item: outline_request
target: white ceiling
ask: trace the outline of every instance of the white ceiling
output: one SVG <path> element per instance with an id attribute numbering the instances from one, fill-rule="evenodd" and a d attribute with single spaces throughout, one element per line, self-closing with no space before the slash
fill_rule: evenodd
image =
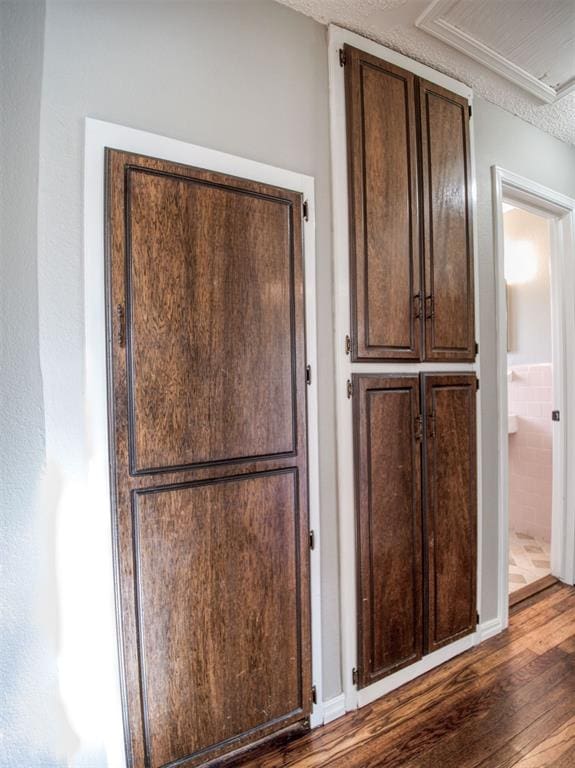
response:
<path id="1" fill-rule="evenodd" d="M 564 141 L 575 145 L 575 90 L 551 103 L 544 103 L 536 90 L 546 91 L 548 102 L 557 97 L 556 91 L 568 85 L 575 76 L 575 0 L 439 0 L 433 4 L 428 0 L 277 0 L 325 24 L 332 22 L 370 38 L 458 79 L 470 85 L 478 96 L 496 104 Z M 461 32 L 461 38 L 475 41 L 479 52 L 485 49 L 496 52 L 496 57 L 510 62 L 510 70 L 524 74 L 524 88 L 508 80 L 503 67 L 504 76 L 493 71 L 487 55 L 487 66 L 469 55 L 456 49 L 450 44 L 415 26 L 416 21 L 432 5 L 440 6 L 435 11 L 448 26 Z M 528 92 L 529 80 L 534 83 L 533 92 Z"/>

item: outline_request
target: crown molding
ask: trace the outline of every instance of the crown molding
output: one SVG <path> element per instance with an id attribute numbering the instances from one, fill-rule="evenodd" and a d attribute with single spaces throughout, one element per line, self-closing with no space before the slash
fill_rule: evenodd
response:
<path id="1" fill-rule="evenodd" d="M 415 22 L 415 26 L 463 53 L 546 103 L 553 103 L 569 93 L 575 90 L 575 77 L 570 80 L 557 89 L 547 85 L 522 68 L 515 64 L 492 48 L 447 21 L 443 16 L 454 4 L 455 0 L 433 0 Z"/>

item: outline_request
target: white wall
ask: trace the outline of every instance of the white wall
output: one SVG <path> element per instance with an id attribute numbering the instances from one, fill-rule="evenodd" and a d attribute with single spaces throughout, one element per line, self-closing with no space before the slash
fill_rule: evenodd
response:
<path id="1" fill-rule="evenodd" d="M 2 768 L 59 766 L 57 749 L 77 756 L 68 764 L 90 768 L 114 768 L 113 757 L 105 757 L 103 743 L 115 718 L 117 682 L 113 674 L 113 638 L 100 638 L 101 621 L 109 617 L 110 603 L 92 576 L 108 566 L 109 541 L 97 524 L 98 508 L 81 494 L 86 481 L 84 412 L 83 309 L 84 292 L 82 254 L 83 119 L 87 115 L 166 135 L 313 175 L 316 179 L 322 535 L 324 690 L 327 699 L 341 690 L 335 473 L 334 391 L 328 95 L 325 27 L 270 0 L 167 2 L 47 2 L 44 45 L 39 164 L 38 232 L 38 297 L 35 276 L 35 155 L 23 151 L 37 142 L 39 79 L 42 61 L 41 8 L 19 2 L 3 53 L 3 66 L 20 61 L 21 78 L 32 68 L 34 87 L 14 90 L 26 94 L 22 120 L 8 127 L 18 185 L 2 203 L 16 245 L 6 273 L 18 292 L 3 321 L 11 334 L 23 333 L 11 354 L 18 374 L 2 383 L 18 405 L 8 426 L 10 460 L 17 467 L 18 485 L 2 512 L 15 596 L 17 635 L 10 635 L 5 669 L 19 671 L 8 681 L 19 689 L 20 711 L 0 712 L 9 725 L 18 717 L 23 726 L 6 730 L 8 740 L 22 740 L 22 759 L 0 758 Z M 474 111 L 478 180 L 479 280 L 482 357 L 483 449 L 483 548 L 482 621 L 497 615 L 497 458 L 494 282 L 490 166 L 495 163 L 575 197 L 575 150 L 484 101 L 476 100 Z M 42 469 L 45 424 L 45 463 L 43 505 L 34 496 Z M 57 626 L 40 625 L 35 604 L 41 603 Z M 31 716 L 39 708 L 45 728 Z M 56 660 L 59 664 L 59 691 L 55 690 Z M 39 348 L 43 388 L 38 377 Z"/>
<path id="2" fill-rule="evenodd" d="M 37 254 L 38 155 L 44 24 L 44 3 L 0 2 L 0 315 L 1 343 L 0 410 L 0 538 L 1 545 L 0 666 L 0 766 L 7 768 L 59 765 L 60 744 L 65 737 L 66 723 L 59 700 L 56 661 L 57 631 L 57 608 L 52 547 L 46 545 L 52 536 L 53 520 L 42 511 L 39 496 L 44 454 L 43 398 L 39 356 Z"/>
<path id="3" fill-rule="evenodd" d="M 551 298 L 550 275 L 550 225 L 547 219 L 519 208 L 515 208 L 504 213 L 505 258 L 506 270 L 509 265 L 509 260 L 514 258 L 515 243 L 528 243 L 532 252 L 525 254 L 521 249 L 519 256 L 523 260 L 533 261 L 534 274 L 524 281 L 518 282 L 509 281 L 507 290 L 508 304 L 507 310 L 508 326 L 508 365 L 551 363 Z M 526 264 L 527 270 L 532 265 Z"/>

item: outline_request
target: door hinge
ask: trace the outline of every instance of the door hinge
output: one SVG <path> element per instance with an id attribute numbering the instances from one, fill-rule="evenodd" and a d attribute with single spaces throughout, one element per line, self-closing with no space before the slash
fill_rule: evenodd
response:
<path id="1" fill-rule="evenodd" d="M 311 365 L 307 364 L 309 365 L 306 365 L 306 383 L 307 385 L 311 385 L 312 378 Z"/>
<path id="2" fill-rule="evenodd" d="M 313 704 L 317 704 L 317 690 L 315 685 L 313 686 L 312 687 L 312 700 Z"/>
<path id="3" fill-rule="evenodd" d="M 352 670 L 352 682 L 354 685 L 358 685 L 359 679 L 359 674 L 358 669 L 354 667 Z"/>
<path id="4" fill-rule="evenodd" d="M 472 116 L 472 106 L 470 103 L 468 106 L 469 116 L 470 119 Z"/>
<path id="5" fill-rule="evenodd" d="M 476 341 L 475 343 L 475 354 L 477 355 L 479 352 L 479 345 Z"/>
<path id="6" fill-rule="evenodd" d="M 480 621 L 480 617 L 478 612 L 476 612 L 476 624 L 479 625 Z"/>
<path id="7" fill-rule="evenodd" d="M 348 356 L 349 355 L 351 351 L 351 340 L 349 335 L 345 335 L 345 352 Z"/>
<path id="8" fill-rule="evenodd" d="M 122 349 L 125 345 L 125 313 L 123 305 L 118 304 L 116 310 L 117 322 L 118 326 L 117 331 L 117 338 L 118 344 Z"/>
<path id="9" fill-rule="evenodd" d="M 347 382 L 347 397 L 349 400 L 352 396 L 353 392 L 353 386 L 351 380 L 348 379 Z"/>
<path id="10" fill-rule="evenodd" d="M 415 418 L 415 438 L 416 442 L 422 441 L 423 437 L 423 416 L 418 414 Z"/>
<path id="11" fill-rule="evenodd" d="M 310 550 L 314 550 L 315 548 L 315 535 L 314 530 L 310 530 L 309 535 L 309 544 Z"/>
<path id="12" fill-rule="evenodd" d="M 339 51 L 339 63 L 340 67 L 344 67 L 346 63 L 346 56 L 344 48 L 340 48 Z"/>
<path id="13" fill-rule="evenodd" d="M 309 208 L 308 201 L 304 200 L 302 204 L 302 208 L 303 218 L 306 223 L 309 219 Z"/>
<path id="14" fill-rule="evenodd" d="M 480 382 L 479 378 L 476 378 L 476 390 L 477 392 L 480 388 Z"/>
<path id="15" fill-rule="evenodd" d="M 552 411 L 552 415 L 551 417 L 553 421 L 559 422 L 560 420 L 560 411 L 558 410 L 554 410 Z"/>

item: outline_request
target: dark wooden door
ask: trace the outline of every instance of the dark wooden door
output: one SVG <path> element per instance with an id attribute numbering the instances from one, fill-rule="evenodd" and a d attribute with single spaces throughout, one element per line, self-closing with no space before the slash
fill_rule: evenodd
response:
<path id="1" fill-rule="evenodd" d="M 299 193 L 146 157 L 107 150 L 107 255 L 112 481 L 128 751 L 136 768 L 198 765 L 280 731 L 307 727 L 311 704 L 310 601 L 309 585 L 302 201 Z"/>
<path id="2" fill-rule="evenodd" d="M 347 119 L 350 241 L 351 353 L 354 361 L 371 360 L 420 359 L 420 319 L 421 310 L 416 128 L 414 78 L 412 74 L 357 49 L 345 45 L 345 72 Z"/>
<path id="3" fill-rule="evenodd" d="M 426 556 L 426 652 L 431 652 L 474 630 L 476 623 L 477 488 L 476 471 L 476 378 L 474 374 L 422 374 L 426 429 L 425 448 L 425 467 L 426 473 L 424 515 L 425 524 L 424 529 Z"/>
<path id="4" fill-rule="evenodd" d="M 425 268 L 425 359 L 432 361 L 472 361 L 475 357 L 473 249 L 472 232 L 472 200 L 469 134 L 469 109 L 467 100 L 427 81 L 419 80 L 419 86 L 422 156 L 423 243 Z"/>
<path id="5" fill-rule="evenodd" d="M 353 374 L 357 541 L 359 687 L 363 687 L 417 660 L 422 655 L 422 582 L 421 495 L 420 490 L 422 421 L 420 416 L 418 376 Z"/>

